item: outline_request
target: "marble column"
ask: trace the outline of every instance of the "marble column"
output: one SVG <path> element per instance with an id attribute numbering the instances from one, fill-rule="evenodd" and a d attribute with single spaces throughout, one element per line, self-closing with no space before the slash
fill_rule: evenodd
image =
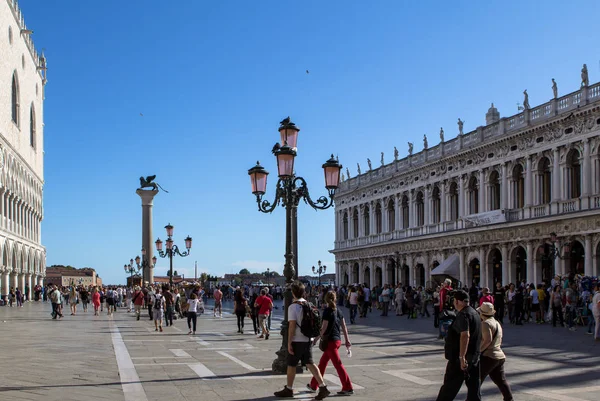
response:
<path id="1" fill-rule="evenodd" d="M 415 197 L 414 190 L 412 190 L 409 195 L 409 226 L 407 227 L 411 228 L 415 227 L 415 216 L 416 210 Z"/>
<path id="2" fill-rule="evenodd" d="M 407 260 L 406 262 L 408 266 L 409 272 L 409 284 L 407 285 L 415 286 L 415 278 L 413 262 L 414 259 L 412 255 L 408 254 L 410 255 L 407 255 Z"/>
<path id="3" fill-rule="evenodd" d="M 144 284 L 147 283 L 154 284 L 154 277 L 153 275 L 154 267 L 151 263 L 153 257 L 154 247 L 152 226 L 153 228 L 152 210 L 154 197 L 158 194 L 159 190 L 145 190 L 139 189 L 135 191 L 140 197 L 142 201 L 142 246 L 146 251 L 145 260 L 148 260 L 149 268 L 144 269 L 143 274 Z"/>
<path id="4" fill-rule="evenodd" d="M 510 281 L 509 276 L 509 266 L 510 268 L 508 261 L 508 248 L 506 244 L 502 244 L 501 248 L 502 264 L 502 284 L 503 286 L 509 284 Z"/>
<path id="5" fill-rule="evenodd" d="M 370 272 L 369 277 L 370 275 L 369 282 L 369 287 L 372 289 L 374 287 L 375 283 L 375 266 L 372 259 L 371 261 L 370 259 L 369 264 Z"/>
<path id="6" fill-rule="evenodd" d="M 431 190 L 425 187 L 424 192 L 424 200 L 423 204 L 424 212 L 424 216 L 423 222 L 424 228 L 423 233 L 428 233 L 427 228 L 428 225 L 431 224 L 431 217 L 432 217 L 430 212 L 431 208 L 430 206 L 431 198 Z"/>
<path id="7" fill-rule="evenodd" d="M 486 190 L 485 177 L 485 173 L 484 169 L 480 169 L 482 170 L 479 170 L 479 179 L 478 200 L 478 213 L 483 213 L 485 210 L 485 202 L 486 196 L 485 198 Z"/>
<path id="8" fill-rule="evenodd" d="M 583 152 L 583 162 L 581 178 L 582 180 L 582 194 L 581 198 L 582 204 L 582 210 L 588 209 L 590 206 L 590 200 L 591 166 L 590 147 L 590 143 L 589 138 L 583 140 L 584 147 Z"/>
<path id="9" fill-rule="evenodd" d="M 442 181 L 440 185 L 440 223 L 445 223 L 447 220 L 446 214 L 447 206 L 447 202 L 446 185 L 445 181 Z M 439 230 L 442 231 L 442 229 Z"/>
<path id="10" fill-rule="evenodd" d="M 506 262 L 503 261 L 503 269 L 506 269 L 507 273 L 507 281 L 503 283 L 504 285 L 508 284 L 513 283 L 514 278 L 513 275 L 513 271 L 512 260 L 510 256 L 507 251 L 507 255 Z M 503 275 L 504 277 L 504 272 Z"/>
<path id="11" fill-rule="evenodd" d="M 530 213 L 531 207 L 533 203 L 532 201 L 533 197 L 532 172 L 532 162 L 531 157 L 527 156 L 526 159 L 526 169 L 525 186 L 524 193 L 525 199 L 525 203 L 524 218 L 530 218 Z"/>
<path id="12" fill-rule="evenodd" d="M 535 279 L 534 274 L 534 264 L 533 245 L 531 242 L 527 242 L 526 247 L 526 281 L 527 283 L 531 283 Z"/>
<path id="13" fill-rule="evenodd" d="M 28 290 L 26 295 L 27 299 L 28 300 L 32 300 L 32 274 L 29 273 L 25 275 L 25 282 L 26 286 L 23 288 L 28 287 Z"/>
<path id="14" fill-rule="evenodd" d="M 464 184 L 464 180 L 463 176 L 459 176 L 458 203 L 458 218 L 463 217 L 465 214 L 465 197 Z"/>
<path id="15" fill-rule="evenodd" d="M 560 148 L 553 148 L 553 159 L 552 182 L 552 204 L 553 202 L 552 211 L 554 213 L 559 213 L 559 203 L 561 199 L 561 191 L 560 178 L 561 174 L 560 169 Z"/>
<path id="16" fill-rule="evenodd" d="M 389 232 L 389 228 L 387 214 L 387 202 L 388 202 L 387 198 L 381 200 L 381 205 L 382 229 L 382 233 L 386 233 Z"/>
<path id="17" fill-rule="evenodd" d="M 365 236 L 364 221 L 364 212 L 365 214 L 364 206 L 362 205 L 360 205 L 358 209 L 359 211 L 359 232 L 358 236 L 360 237 L 364 237 Z"/>
<path id="18" fill-rule="evenodd" d="M 10 273 L 6 270 L 2 272 L 2 281 L 1 286 L 2 298 L 5 299 L 9 292 L 10 288 Z"/>
<path id="19" fill-rule="evenodd" d="M 370 206 L 369 212 L 370 214 L 370 218 L 369 222 L 370 224 L 370 235 L 376 234 L 377 233 L 376 226 L 376 215 L 375 208 L 376 210 L 376 205 L 374 201 L 371 201 Z"/>
<path id="20" fill-rule="evenodd" d="M 479 251 L 480 273 L 481 279 L 480 277 L 481 287 L 489 287 L 488 276 L 488 264 L 485 256 L 486 256 L 485 248 L 480 246 Z"/>
<path id="21" fill-rule="evenodd" d="M 591 276 L 593 275 L 592 252 L 592 236 L 590 235 L 586 235 L 585 238 L 585 245 L 584 274 L 587 276 Z"/>
<path id="22" fill-rule="evenodd" d="M 424 255 L 424 278 L 425 282 L 423 283 L 425 289 L 427 285 L 428 285 L 431 280 L 431 275 L 430 273 L 431 271 L 429 263 L 429 256 L 426 252 Z"/>
<path id="23" fill-rule="evenodd" d="M 37 284 L 43 287 L 44 285 L 44 277 L 42 276 L 38 276 L 37 279 Z"/>
<path id="24" fill-rule="evenodd" d="M 394 195 L 395 214 L 394 219 L 395 217 L 395 231 L 397 231 L 401 229 L 402 228 L 401 223 L 400 217 L 401 215 L 401 206 L 399 194 Z"/>
<path id="25" fill-rule="evenodd" d="M 465 256 L 465 252 L 464 248 L 460 248 L 458 251 L 459 255 L 459 280 L 464 287 L 465 283 L 469 287 L 471 283 L 466 283 L 466 273 Z"/>

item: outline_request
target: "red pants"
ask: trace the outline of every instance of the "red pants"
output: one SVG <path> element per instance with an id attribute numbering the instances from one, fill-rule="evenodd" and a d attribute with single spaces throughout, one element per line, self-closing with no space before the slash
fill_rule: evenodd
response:
<path id="1" fill-rule="evenodd" d="M 352 383 L 342 363 L 338 350 L 341 345 L 341 340 L 336 341 L 329 341 L 327 347 L 320 360 L 318 366 L 321 375 L 324 375 L 328 362 L 331 361 L 337 372 L 342 385 L 342 391 L 347 391 L 352 390 Z M 313 378 L 310 383 L 311 388 L 315 390 L 318 388 L 318 383 L 314 377 Z"/>

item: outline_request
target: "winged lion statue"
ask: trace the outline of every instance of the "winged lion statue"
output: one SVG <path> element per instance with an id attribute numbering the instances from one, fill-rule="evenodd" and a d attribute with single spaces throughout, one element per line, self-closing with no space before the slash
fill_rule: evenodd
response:
<path id="1" fill-rule="evenodd" d="M 161 187 L 158 183 L 154 182 L 153 182 L 156 177 L 156 175 L 151 175 L 153 176 L 147 176 L 145 179 L 142 175 L 142 177 L 140 177 L 140 187 L 139 189 L 147 188 L 151 188 L 153 190 L 158 190 L 159 188 L 165 192 L 168 193 L 168 191 Z"/>

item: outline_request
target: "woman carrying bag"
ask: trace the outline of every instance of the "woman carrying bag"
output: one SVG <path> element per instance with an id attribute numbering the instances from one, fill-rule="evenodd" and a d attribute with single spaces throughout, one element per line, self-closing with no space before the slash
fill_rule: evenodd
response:
<path id="1" fill-rule="evenodd" d="M 354 394 L 351 381 L 343 365 L 338 351 L 341 345 L 341 334 L 343 333 L 345 340 L 345 345 L 349 349 L 351 345 L 346 324 L 342 313 L 337 309 L 335 292 L 329 291 L 325 296 L 326 307 L 323 313 L 321 332 L 320 337 L 314 339 L 315 344 L 320 339 L 319 347 L 323 352 L 318 366 L 322 376 L 324 375 L 327 365 L 330 359 L 337 372 L 342 385 L 342 390 L 336 394 L 341 395 L 350 395 Z M 306 386 L 311 392 L 315 392 L 318 387 L 317 379 L 313 378 L 311 383 Z"/>
<path id="2" fill-rule="evenodd" d="M 477 310 L 482 321 L 481 330 L 482 335 L 480 346 L 481 355 L 480 360 L 480 379 L 482 384 L 488 374 L 493 382 L 497 385 L 503 396 L 503 401 L 513 401 L 511 389 L 506 379 L 504 369 L 505 355 L 501 349 L 502 337 L 503 333 L 501 324 L 494 319 L 495 311 L 493 304 L 489 302 L 483 302 Z"/>

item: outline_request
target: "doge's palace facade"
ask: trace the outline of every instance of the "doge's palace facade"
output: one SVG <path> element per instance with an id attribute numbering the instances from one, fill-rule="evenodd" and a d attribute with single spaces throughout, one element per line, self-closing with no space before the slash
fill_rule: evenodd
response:
<path id="1" fill-rule="evenodd" d="M 412 143 L 407 157 L 400 159 L 396 150 L 393 162 L 385 164 L 382 156 L 381 165 L 363 172 L 342 182 L 336 194 L 335 235 L 336 278 L 338 284 L 366 283 L 371 286 L 385 284 L 430 285 L 432 278 L 431 271 L 438 266 L 465 285 L 470 285 L 474 280 L 482 286 L 520 282 L 548 283 L 555 274 L 566 275 L 576 273 L 596 276 L 599 272 L 600 242 L 600 83 L 588 85 L 586 66 L 580 89 L 560 98 L 554 90 L 554 98 L 547 103 L 531 108 L 526 97 L 523 112 L 503 119 L 493 104 L 486 115 L 486 125 L 464 134 L 461 120 L 456 138 L 444 142 L 442 130 L 439 145 L 428 147 L 426 137 L 422 152 L 412 154 Z"/>
<path id="2" fill-rule="evenodd" d="M 44 89 L 46 82 L 46 62 L 44 56 L 36 52 L 31 36 L 33 32 L 26 27 L 21 11 L 16 0 L 0 0 L 0 220 L 0 291 L 4 298 L 11 288 L 20 288 L 23 292 L 28 286 L 30 299 L 33 286 L 44 283 L 46 251 L 41 242 L 41 223 L 43 216 L 44 155 L 43 150 L 43 111 Z"/>

